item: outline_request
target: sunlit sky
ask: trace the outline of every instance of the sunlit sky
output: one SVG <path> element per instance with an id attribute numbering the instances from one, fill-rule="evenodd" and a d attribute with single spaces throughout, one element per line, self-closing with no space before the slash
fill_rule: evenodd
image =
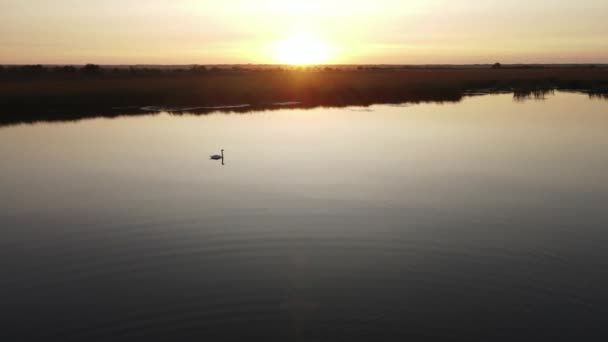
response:
<path id="1" fill-rule="evenodd" d="M 89 62 L 103 64 L 206 64 L 287 63 L 384 64 L 489 63 L 497 61 L 505 63 L 608 63 L 608 0 L 378 0 L 368 1 L 346 0 L 108 0 L 0 0 L 0 63 L 80 64 Z"/>

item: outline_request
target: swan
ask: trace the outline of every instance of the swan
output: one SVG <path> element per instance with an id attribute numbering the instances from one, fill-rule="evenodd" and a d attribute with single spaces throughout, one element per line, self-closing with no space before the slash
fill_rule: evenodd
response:
<path id="1" fill-rule="evenodd" d="M 212 160 L 223 160 L 224 158 L 224 149 L 221 150 L 221 155 L 215 154 L 216 155 L 211 155 L 210 158 Z"/>

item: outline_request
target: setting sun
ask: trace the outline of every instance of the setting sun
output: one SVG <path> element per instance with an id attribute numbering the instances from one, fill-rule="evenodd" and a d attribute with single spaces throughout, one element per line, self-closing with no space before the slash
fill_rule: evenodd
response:
<path id="1" fill-rule="evenodd" d="M 303 65 L 320 64 L 324 64 L 329 62 L 332 54 L 331 46 L 327 43 L 310 34 L 299 34 L 291 37 L 277 44 L 274 52 L 276 62 L 283 64 Z"/>

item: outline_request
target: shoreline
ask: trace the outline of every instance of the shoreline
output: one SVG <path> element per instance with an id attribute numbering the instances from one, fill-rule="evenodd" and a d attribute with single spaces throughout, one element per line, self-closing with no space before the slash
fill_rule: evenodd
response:
<path id="1" fill-rule="evenodd" d="M 0 126 L 41 121 L 67 121 L 95 117 L 113 117 L 125 115 L 140 115 L 155 112 L 206 114 L 213 112 L 238 113 L 286 108 L 340 107 L 429 102 L 458 102 L 467 96 L 497 93 L 513 93 L 516 99 L 539 98 L 552 91 L 569 91 L 583 93 L 593 97 L 608 98 L 608 69 L 543 68 L 518 70 L 509 69 L 499 70 L 484 69 L 368 71 L 337 70 L 318 72 L 282 71 L 233 71 L 192 75 L 137 75 L 131 76 L 107 74 L 64 77 L 46 77 L 0 78 Z"/>

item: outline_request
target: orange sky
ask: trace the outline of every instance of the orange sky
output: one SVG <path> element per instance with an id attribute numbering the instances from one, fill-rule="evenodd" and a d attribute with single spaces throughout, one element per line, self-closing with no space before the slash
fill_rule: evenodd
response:
<path id="1" fill-rule="evenodd" d="M 313 62 L 366 64 L 487 63 L 498 61 L 505 63 L 608 63 L 608 25 L 606 21 L 608 1 L 604 0 L 513 0 L 509 1 L 487 0 L 376 0 L 372 1 L 320 0 L 293 1 L 287 0 L 225 0 L 221 1 L 193 0 L 115 0 L 95 1 L 69 0 L 1 0 L 0 8 L 0 63 L 80 64 L 89 62 L 103 64 L 184 64 Z"/>

